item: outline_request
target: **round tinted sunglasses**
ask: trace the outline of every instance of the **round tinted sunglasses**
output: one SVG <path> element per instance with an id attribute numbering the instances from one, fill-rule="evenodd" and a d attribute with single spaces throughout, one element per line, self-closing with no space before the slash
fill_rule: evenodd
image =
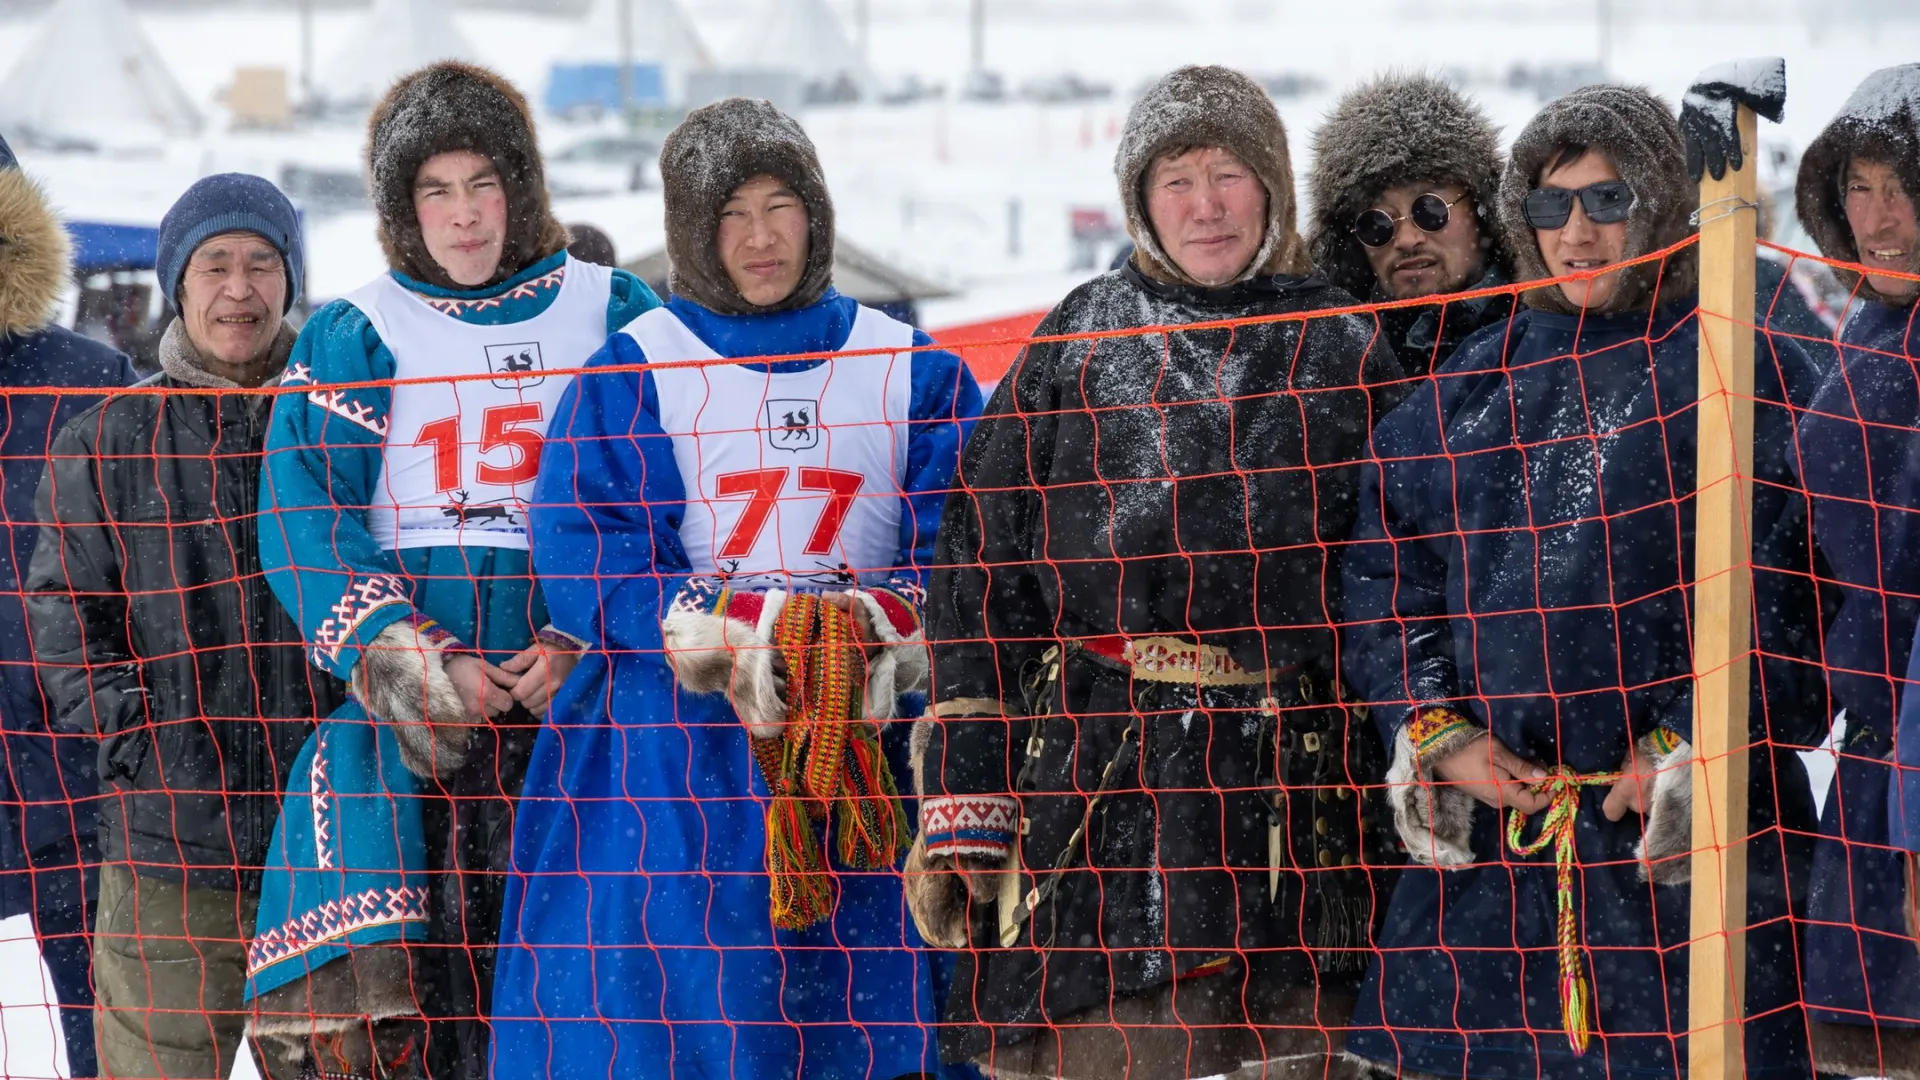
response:
<path id="1" fill-rule="evenodd" d="M 1553 230 L 1563 228 L 1569 219 L 1574 200 L 1577 196 L 1587 217 L 1596 224 L 1611 224 L 1627 221 L 1636 200 L 1633 190 L 1627 182 L 1616 180 L 1596 183 L 1576 190 L 1553 188 L 1544 188 L 1531 191 L 1523 201 L 1523 214 L 1528 224 L 1536 229 Z"/>
<path id="2" fill-rule="evenodd" d="M 1354 235 L 1365 247 L 1376 248 L 1384 246 L 1392 241 L 1400 221 L 1411 219 L 1418 229 L 1430 233 L 1441 231 L 1448 224 L 1451 207 L 1466 197 L 1464 193 L 1449 202 L 1436 193 L 1429 192 L 1419 196 L 1413 201 L 1408 214 L 1397 218 L 1378 208 L 1370 209 L 1357 216 L 1353 226 Z"/>

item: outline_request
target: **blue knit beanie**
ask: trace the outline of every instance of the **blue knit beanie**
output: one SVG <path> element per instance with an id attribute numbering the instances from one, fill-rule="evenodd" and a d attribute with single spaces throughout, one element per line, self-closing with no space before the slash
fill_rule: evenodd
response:
<path id="1" fill-rule="evenodd" d="M 275 247 L 283 257 L 289 286 L 283 311 L 290 310 L 302 287 L 303 259 L 299 219 L 291 203 L 274 184 L 258 176 L 236 173 L 208 176 L 194 183 L 172 206 L 161 221 L 155 270 L 170 306 L 178 313 L 178 295 L 188 260 L 202 243 L 213 236 L 236 231 L 254 233 Z"/>

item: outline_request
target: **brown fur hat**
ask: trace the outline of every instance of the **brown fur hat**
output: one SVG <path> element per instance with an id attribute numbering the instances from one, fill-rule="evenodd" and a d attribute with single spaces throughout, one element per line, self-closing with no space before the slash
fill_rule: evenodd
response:
<path id="1" fill-rule="evenodd" d="M 1565 146 L 1583 146 L 1604 154 L 1635 193 L 1624 257 L 1634 259 L 1678 242 L 1697 230 L 1689 221 L 1698 204 L 1698 189 L 1687 174 L 1684 146 L 1674 114 L 1664 101 L 1641 86 L 1595 85 L 1576 90 L 1545 106 L 1515 139 L 1500 187 L 1498 218 L 1518 283 L 1550 278 L 1533 228 L 1524 220 L 1523 203 L 1556 153 Z M 1694 296 L 1697 284 L 1697 250 L 1690 248 L 1663 261 L 1643 264 L 1626 270 L 1607 304 L 1587 311 L 1597 315 L 1641 309 Z M 1530 289 L 1521 295 L 1525 306 L 1567 314 L 1580 314 L 1557 287 Z"/>
<path id="2" fill-rule="evenodd" d="M 1803 153 L 1796 182 L 1796 207 L 1802 225 L 1826 258 L 1857 263 L 1860 255 L 1846 217 L 1843 197 L 1844 171 L 1856 157 L 1891 166 L 1910 196 L 1920 197 L 1920 64 L 1907 64 L 1875 71 L 1863 81 L 1838 114 Z M 1901 308 L 1914 303 L 1914 297 L 1888 298 L 1852 272 L 1835 268 L 1841 281 L 1879 302 Z M 1920 270 L 1920 251 L 1913 254 L 1913 267 Z"/>
<path id="3" fill-rule="evenodd" d="M 1197 285 L 1164 251 L 1146 213 L 1144 182 L 1155 161 L 1168 153 L 1202 147 L 1227 149 L 1247 165 L 1262 182 L 1268 194 L 1268 219 L 1263 244 L 1238 281 L 1277 274 L 1305 274 L 1312 266 L 1296 226 L 1296 200 L 1286 130 L 1275 106 L 1262 88 L 1241 72 L 1218 66 L 1188 66 L 1173 71 L 1153 84 L 1130 109 L 1114 163 L 1130 234 L 1135 244 L 1134 264 L 1149 277 L 1174 284 Z"/>
<path id="4" fill-rule="evenodd" d="M 1424 74 L 1386 74 L 1354 88 L 1340 98 L 1312 138 L 1312 166 L 1308 178 L 1310 208 L 1308 244 L 1313 263 L 1340 287 L 1363 299 L 1376 290 L 1377 279 L 1364 247 L 1353 234 L 1353 222 L 1387 190 L 1404 184 L 1458 185 L 1467 192 L 1480 226 L 1481 249 L 1490 266 L 1507 262 L 1494 219 L 1501 169 L 1497 128 L 1480 106 L 1440 78 Z"/>
<path id="5" fill-rule="evenodd" d="M 664 191 L 671 292 L 723 315 L 749 315 L 801 309 L 818 301 L 832 284 L 836 218 L 815 147 L 798 123 L 767 101 L 733 97 L 694 110 L 668 135 L 659 158 Z M 747 303 L 724 269 L 717 248 L 717 230 L 723 205 L 744 182 L 768 174 L 785 182 L 806 205 L 810 220 L 807 262 L 795 291 L 776 304 L 761 307 Z"/>
<path id="6" fill-rule="evenodd" d="M 413 186 L 421 165 L 437 154 L 468 149 L 489 157 L 499 171 L 507 196 L 508 226 L 500 264 L 487 285 L 496 284 L 567 247 L 567 231 L 552 215 L 531 111 L 524 97 L 508 80 L 485 68 L 455 61 L 438 61 L 400 78 L 374 107 L 369 124 L 368 163 L 372 196 L 379 220 L 379 235 L 389 266 L 415 280 L 453 290 L 470 288 L 453 282 L 427 251 L 413 203 Z"/>
<path id="7" fill-rule="evenodd" d="M 4 143 L 0 143 L 0 336 L 31 333 L 45 327 L 52 318 L 59 293 L 72 272 L 69 238 L 40 188 L 15 165 Z"/>

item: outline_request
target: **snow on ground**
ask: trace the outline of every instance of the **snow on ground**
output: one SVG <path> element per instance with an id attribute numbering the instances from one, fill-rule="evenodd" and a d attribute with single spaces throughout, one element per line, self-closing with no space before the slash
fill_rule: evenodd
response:
<path id="1" fill-rule="evenodd" d="M 1128 101 L 1141 84 L 1183 62 L 1223 62 L 1259 74 L 1288 72 L 1322 79 L 1325 90 L 1281 102 L 1298 172 L 1305 175 L 1307 138 L 1338 92 L 1367 75 L 1395 67 L 1462 71 L 1510 140 L 1540 103 L 1497 84 L 1514 63 L 1588 63 L 1598 56 L 1597 5 L 1583 0 L 1340 0 L 990 0 L 985 62 L 1014 85 L 1034 76 L 1071 72 L 1116 87 L 1115 99 L 1082 106 L 983 105 L 952 102 L 810 110 L 801 119 L 818 143 L 844 234 L 865 247 L 959 290 L 957 297 L 926 303 L 922 321 L 935 328 L 1048 307 L 1088 274 L 1072 269 L 1068 214 L 1075 207 L 1118 209 L 1110 162 Z M 136 17 L 210 121 L 203 137 L 163 144 L 132 141 L 95 156 L 22 151 L 22 160 L 71 216 L 152 224 L 184 186 L 212 171 L 245 170 L 276 177 L 283 162 L 357 170 L 364 132 L 351 123 L 278 134 L 227 133 L 218 94 L 240 64 L 284 67 L 298 83 L 300 50 L 293 11 L 236 5 L 233 10 L 138 10 Z M 1766 141 L 1794 153 L 1811 139 L 1868 70 L 1920 57 L 1920 11 L 1905 0 L 1615 0 L 1610 70 L 1676 101 L 1692 75 L 1710 63 L 1772 53 L 1787 57 L 1790 93 L 1786 123 L 1762 128 Z M 967 0 L 866 0 L 873 13 L 868 56 L 882 77 L 912 74 L 954 87 L 968 66 Z M 0 924 L 0 1077 L 52 1076 L 57 1037 L 24 920 Z M 539 100 L 546 70 L 579 28 L 576 17 L 464 9 L 454 17 L 485 59 Z M 369 212 L 309 217 L 309 284 L 317 298 L 337 297 L 383 268 Z M 660 194 L 654 191 L 558 202 L 562 220 L 593 222 L 608 230 L 625 257 L 641 255 L 664 244 Z M 724 61 L 756 27 L 755 0 L 682 0 L 709 49 Z M 314 14 L 314 59 L 321 71 L 350 42 L 364 9 L 333 9 Z M 42 15 L 0 17 L 0 71 L 29 48 Z M 595 130 L 543 119 L 542 141 L 558 150 Z M 831 0 L 845 22 L 858 0 Z"/>

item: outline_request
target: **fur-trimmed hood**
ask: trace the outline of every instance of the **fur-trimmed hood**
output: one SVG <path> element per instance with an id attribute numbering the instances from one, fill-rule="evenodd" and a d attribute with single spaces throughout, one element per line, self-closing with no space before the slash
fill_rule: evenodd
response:
<path id="1" fill-rule="evenodd" d="M 1479 220 L 1482 252 L 1489 268 L 1509 265 L 1495 216 L 1502 164 L 1498 148 L 1498 129 L 1479 105 L 1436 76 L 1416 73 L 1388 73 L 1343 94 L 1312 138 L 1312 166 L 1308 177 L 1309 215 L 1307 241 L 1311 259 L 1335 284 L 1361 299 L 1376 291 L 1376 277 L 1364 249 L 1352 232 L 1352 222 L 1388 189 L 1406 183 L 1456 184 L 1466 190 Z"/>
<path id="2" fill-rule="evenodd" d="M 765 314 L 802 309 L 818 301 L 831 286 L 836 231 L 834 210 L 815 147 L 797 122 L 767 101 L 732 97 L 692 111 L 667 137 L 659 159 L 664 192 L 671 293 L 723 315 Z M 762 307 L 748 304 L 727 274 L 717 251 L 717 231 L 722 207 L 742 183 L 766 174 L 786 182 L 806 205 L 809 217 L 809 247 L 806 265 L 796 289 L 779 303 Z"/>
<path id="3" fill-rule="evenodd" d="M 505 78 L 486 68 L 454 61 L 440 61 L 401 77 L 386 93 L 371 113 L 367 156 L 372 197 L 379 219 L 379 237 L 389 266 L 412 279 L 448 289 L 470 288 L 453 282 L 427 251 L 413 203 L 413 183 L 421 165 L 436 154 L 467 149 L 490 157 L 500 173 L 507 194 L 508 228 L 499 268 L 486 285 L 496 284 L 567 247 L 567 232 L 551 211 L 531 109 L 522 94 Z"/>
<path id="4" fill-rule="evenodd" d="M 20 168 L 11 166 L 11 158 L 0 143 L 0 336 L 21 335 L 39 330 L 51 322 L 61 290 L 71 275 L 71 255 L 69 238 L 43 192 Z"/>
<path id="5" fill-rule="evenodd" d="M 1130 109 L 1114 162 L 1130 236 L 1135 244 L 1134 264 L 1149 277 L 1175 285 L 1198 285 L 1164 252 L 1147 216 L 1143 184 L 1151 165 L 1166 152 L 1197 147 L 1219 147 L 1233 152 L 1262 182 L 1268 194 L 1268 217 L 1262 246 L 1235 284 L 1260 276 L 1307 273 L 1312 265 L 1296 226 L 1296 198 L 1286 130 L 1275 106 L 1262 88 L 1240 72 L 1220 66 L 1191 66 L 1177 69 L 1154 83 Z"/>
<path id="6" fill-rule="evenodd" d="M 1885 68 L 1868 75 L 1830 123 L 1802 155 L 1796 183 L 1796 207 L 1801 223 L 1826 258 L 1858 263 L 1859 253 L 1845 215 L 1843 195 L 1844 171 L 1853 158 L 1862 158 L 1890 165 L 1909 194 L 1920 198 L 1920 63 Z M 1877 301 L 1898 308 L 1913 304 L 1914 298 L 1886 298 L 1854 272 L 1835 269 L 1841 280 Z M 1914 253 L 1913 269 L 1920 270 L 1920 252 Z"/>
<path id="7" fill-rule="evenodd" d="M 1578 143 L 1605 154 L 1636 195 L 1629 223 L 1625 257 L 1631 260 L 1672 245 L 1697 230 L 1689 220 L 1698 204 L 1698 190 L 1687 175 L 1684 146 L 1675 117 L 1667 103 L 1643 87 L 1596 85 L 1576 90 L 1545 106 L 1515 139 L 1501 182 L 1498 215 L 1503 240 L 1513 262 L 1516 282 L 1540 281 L 1549 277 L 1533 228 L 1526 223 L 1521 205 L 1557 148 Z M 1660 263 L 1647 263 L 1623 271 L 1621 282 L 1606 304 L 1586 311 L 1598 315 L 1648 308 L 1652 303 L 1694 296 L 1697 284 L 1697 252 L 1692 247 Z M 1566 314 L 1580 314 L 1558 288 L 1535 288 L 1521 294 L 1525 306 Z"/>

